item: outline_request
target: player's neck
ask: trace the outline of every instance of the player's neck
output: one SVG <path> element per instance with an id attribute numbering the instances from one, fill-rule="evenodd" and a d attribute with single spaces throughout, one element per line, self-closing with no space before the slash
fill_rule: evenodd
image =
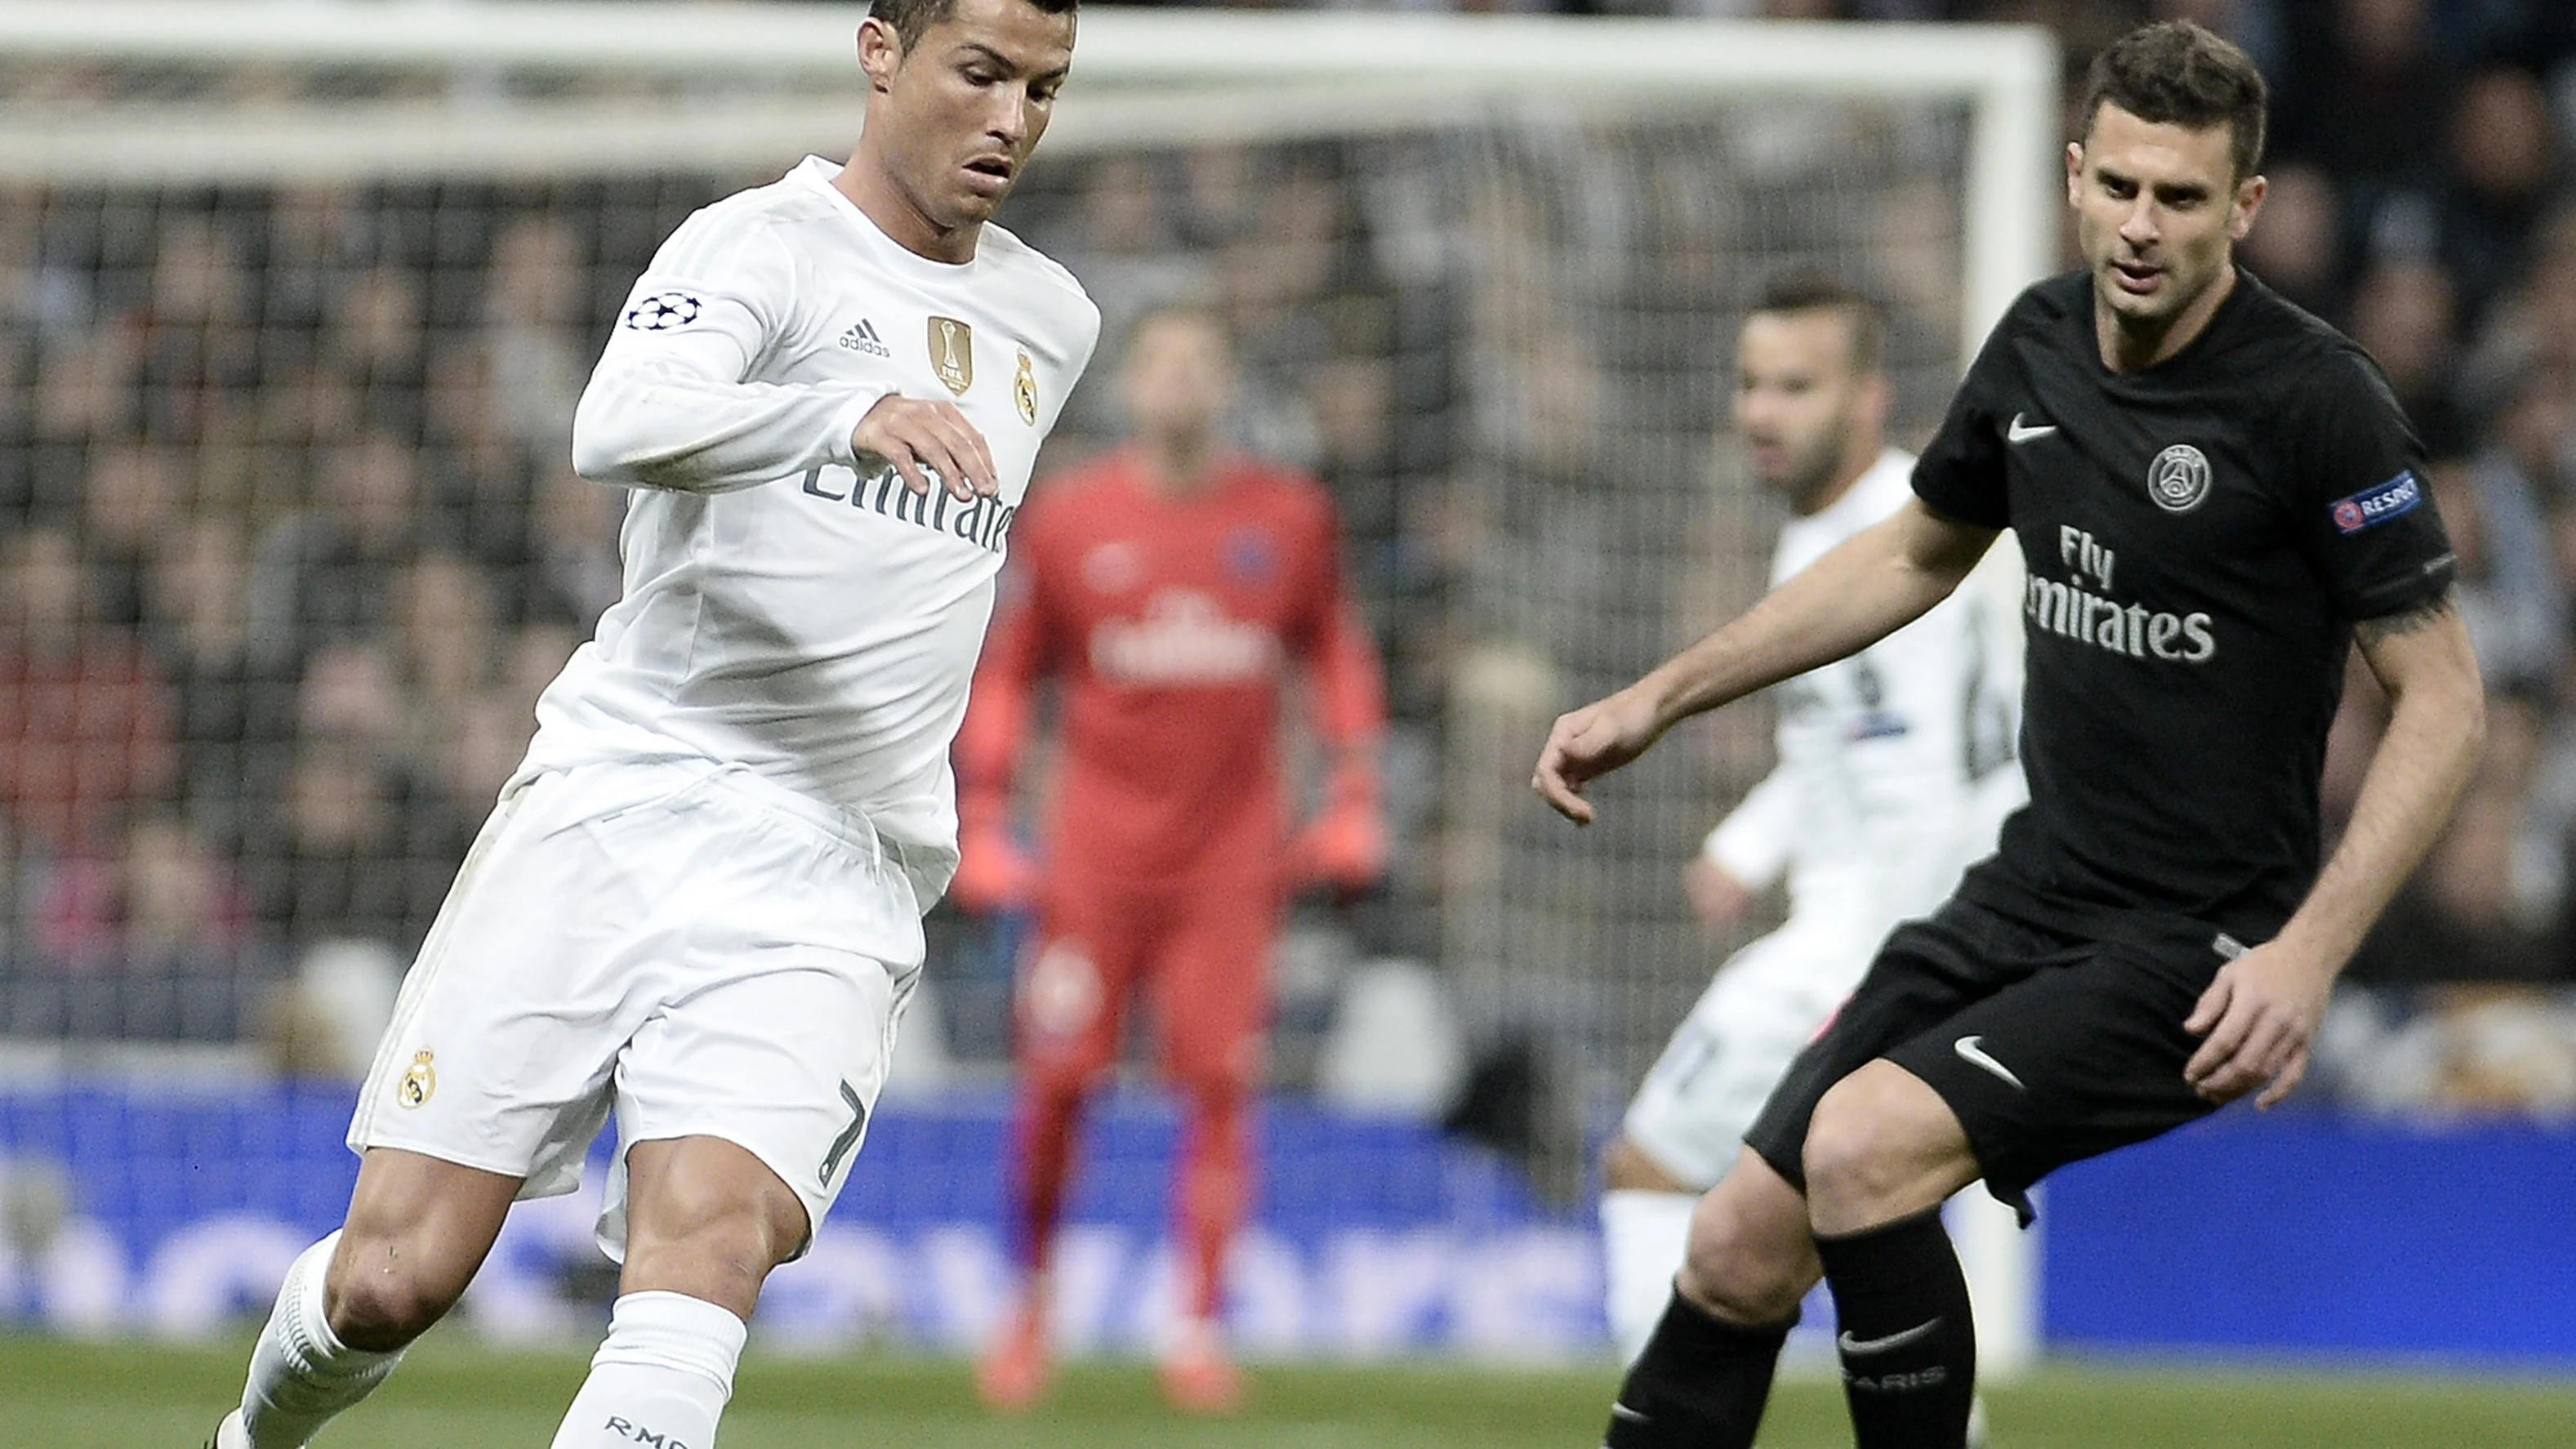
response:
<path id="1" fill-rule="evenodd" d="M 2237 284 L 2237 271 L 2231 260 L 2205 290 L 2166 322 L 2126 323 L 2097 291 L 2095 299 L 2097 342 L 2104 365 L 2114 373 L 2133 373 L 2152 368 L 2177 357 L 2205 332 Z"/>
<path id="2" fill-rule="evenodd" d="M 864 140 L 831 183 L 881 231 L 902 248 L 934 262 L 959 266 L 974 260 L 982 223 L 944 228 L 930 218 L 869 152 Z"/>
<path id="3" fill-rule="evenodd" d="M 1216 439 L 1210 436 L 1145 436 L 1138 439 L 1138 452 L 1144 464 L 1143 474 L 1152 492 L 1169 497 L 1194 497 L 1209 491 L 1217 481 L 1219 450 Z"/>
<path id="4" fill-rule="evenodd" d="M 1847 496 L 1860 479 L 1874 466 L 1882 449 L 1880 442 L 1871 439 L 1866 446 L 1852 447 L 1824 484 L 1792 503 L 1792 511 L 1800 517 L 1812 517 L 1826 511 Z"/>

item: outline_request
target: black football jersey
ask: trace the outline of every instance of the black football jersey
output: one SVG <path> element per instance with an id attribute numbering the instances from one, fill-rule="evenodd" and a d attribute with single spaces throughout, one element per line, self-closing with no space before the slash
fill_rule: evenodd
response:
<path id="1" fill-rule="evenodd" d="M 2205 332 L 2175 358 L 2139 373 L 2115 374 L 2099 358 L 2089 275 L 2063 275 L 2025 291 L 1994 330 L 1913 475 L 1917 494 L 1940 515 L 2015 532 L 2028 568 L 2022 608 L 2028 648 L 2022 754 L 2032 801 L 2004 827 L 1996 855 L 1970 872 L 1961 893 L 1997 910 L 2083 933 L 2128 914 L 2191 918 L 2255 943 L 2272 936 L 2311 886 L 2320 854 L 2318 790 L 2326 736 L 2338 703 L 2353 623 L 2422 605 L 2451 583 L 2455 561 L 2429 494 L 2421 448 L 2378 369 L 2356 345 L 2242 272 Z"/>

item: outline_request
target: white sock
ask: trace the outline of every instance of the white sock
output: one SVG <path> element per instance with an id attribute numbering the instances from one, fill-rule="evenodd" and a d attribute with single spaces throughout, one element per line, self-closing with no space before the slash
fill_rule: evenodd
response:
<path id="1" fill-rule="evenodd" d="M 250 1449 L 301 1449 L 326 1422 L 365 1397 L 393 1370 L 402 1353 L 357 1351 L 339 1342 L 324 1314 L 324 1277 L 341 1234 L 337 1230 L 301 1254 L 289 1270 L 272 1313 L 254 1348 L 241 1410 Z"/>
<path id="2" fill-rule="evenodd" d="M 745 1322 L 716 1304 L 669 1291 L 647 1291 L 624 1295 L 615 1303 L 609 1332 L 552 1443 L 552 1449 L 630 1449 L 638 1443 L 670 1449 L 711 1449 L 747 1333 Z"/>
<path id="3" fill-rule="evenodd" d="M 1674 1281 L 1686 1254 L 1690 1217 L 1698 1199 L 1696 1194 L 1623 1189 L 1604 1192 L 1599 1210 L 1604 1242 L 1606 1311 L 1614 1342 L 1623 1364 L 1635 1361 L 1670 1302 Z"/>

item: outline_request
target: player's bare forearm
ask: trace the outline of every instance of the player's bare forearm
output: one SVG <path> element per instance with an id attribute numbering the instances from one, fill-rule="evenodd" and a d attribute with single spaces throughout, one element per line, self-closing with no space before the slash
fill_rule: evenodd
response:
<path id="1" fill-rule="evenodd" d="M 2483 742 L 2483 688 L 2461 615 L 2448 592 L 2422 606 L 2362 624 L 2355 634 L 2366 661 L 2393 699 L 2391 721 L 2369 767 L 2349 825 L 2306 899 L 2276 938 L 2222 967 L 2184 1025 L 2205 1039 L 2185 1069 L 2186 1079 L 2204 1096 L 2223 1103 L 2262 1085 L 2258 1104 L 2267 1108 L 2287 1095 L 2304 1075 L 2309 1047 L 2337 975 L 2443 827 L 2473 773 Z"/>
<path id="2" fill-rule="evenodd" d="M 2369 667 L 2392 699 L 2391 719 L 2364 779 L 2350 822 L 2309 895 L 2282 932 L 2330 959 L 2338 972 L 2440 833 L 2475 771 L 2484 741 L 2483 685 L 2462 615 L 2449 591 L 2423 606 L 2357 626 L 2355 638 Z"/>
<path id="3" fill-rule="evenodd" d="M 1849 539 L 1767 595 L 1747 613 L 1694 644 L 1615 695 L 1559 717 L 1542 752 L 1532 787 L 1567 818 L 1588 824 L 1593 812 L 1580 798 L 1585 783 L 1636 758 L 1676 722 L 1858 651 L 1922 615 L 1954 590 L 1990 546 L 1997 532 L 1941 517 L 1914 500 L 1897 514 Z"/>
<path id="4" fill-rule="evenodd" d="M 1660 666 L 1636 685 L 1655 704 L 1664 727 L 1857 652 L 1911 622 L 1948 596 L 1982 556 L 1997 534 L 1940 517 L 1917 502 L 1844 543 L 1775 589 L 1748 612 Z"/>

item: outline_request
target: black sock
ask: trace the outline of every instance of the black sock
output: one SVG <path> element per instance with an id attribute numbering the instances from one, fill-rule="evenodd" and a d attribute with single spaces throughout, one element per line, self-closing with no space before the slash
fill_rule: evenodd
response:
<path id="1" fill-rule="evenodd" d="M 1750 1449 L 1762 1417 L 1782 1347 L 1793 1321 L 1762 1328 L 1738 1327 L 1703 1311 L 1676 1292 L 1643 1351 L 1623 1381 L 1604 1440 L 1604 1449 Z"/>
<path id="2" fill-rule="evenodd" d="M 1838 1346 L 1857 1449 L 1963 1449 L 1974 1394 L 1975 1340 L 1967 1284 L 1937 1210 L 1851 1235 L 1816 1240 L 1839 1320 Z"/>

